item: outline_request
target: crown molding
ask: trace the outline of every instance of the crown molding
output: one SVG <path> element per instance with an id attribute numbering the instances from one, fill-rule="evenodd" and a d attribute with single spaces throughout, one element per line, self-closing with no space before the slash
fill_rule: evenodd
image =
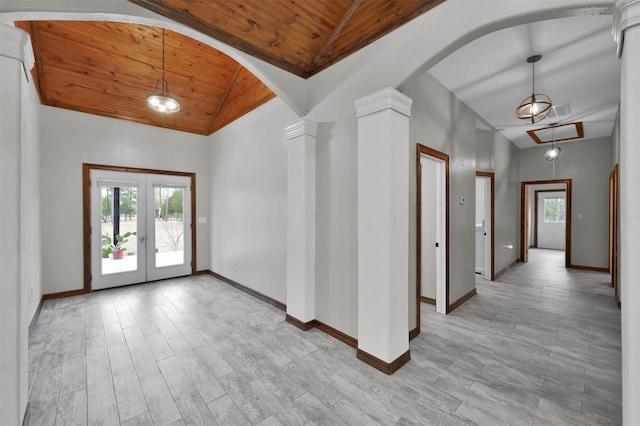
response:
<path id="1" fill-rule="evenodd" d="M 613 22 L 613 34 L 614 40 L 617 44 L 617 54 L 619 58 L 621 57 L 624 43 L 624 34 L 627 29 L 640 25 L 640 0 L 616 0 L 614 7 Z"/>
<path id="2" fill-rule="evenodd" d="M 359 118 L 382 111 L 387 109 L 391 109 L 408 117 L 411 116 L 412 99 L 395 89 L 389 87 L 366 96 L 355 101 L 357 119 Z"/>
<path id="3" fill-rule="evenodd" d="M 317 136 L 317 123 L 313 121 L 306 119 L 302 119 L 301 121 L 290 126 L 286 127 L 286 140 L 291 140 L 305 135 L 315 137 Z"/>
<path id="4" fill-rule="evenodd" d="M 0 56 L 16 60 L 22 63 L 27 81 L 29 81 L 29 73 L 28 71 L 32 69 L 35 63 L 35 60 L 32 49 L 29 36 L 26 32 L 18 28 L 4 24 L 0 24 Z"/>

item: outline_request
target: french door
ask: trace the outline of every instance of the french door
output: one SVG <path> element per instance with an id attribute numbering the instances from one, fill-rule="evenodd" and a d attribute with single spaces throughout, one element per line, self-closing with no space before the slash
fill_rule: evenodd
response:
<path id="1" fill-rule="evenodd" d="M 134 173 L 91 169 L 91 288 L 94 290 L 187 275 L 191 274 L 191 179 L 186 176 L 162 175 L 143 173 Z"/>

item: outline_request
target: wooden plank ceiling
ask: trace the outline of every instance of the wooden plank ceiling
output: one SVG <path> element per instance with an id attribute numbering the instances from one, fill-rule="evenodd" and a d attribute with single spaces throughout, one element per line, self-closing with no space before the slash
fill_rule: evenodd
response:
<path id="1" fill-rule="evenodd" d="M 34 76 L 42 104 L 203 135 L 212 133 L 273 98 L 275 94 L 255 76 L 230 57 L 207 45 L 180 34 L 165 29 L 165 72 L 169 93 L 181 101 L 181 111 L 170 115 L 155 112 L 146 106 L 146 96 L 155 90 L 156 84 L 162 77 L 162 29 L 146 25 L 96 21 L 22 21 L 15 24 L 30 33 L 36 59 Z"/>
<path id="2" fill-rule="evenodd" d="M 299 76 L 307 78 L 348 56 L 414 18 L 440 4 L 445 0 L 128 0 L 139 5 L 190 27 Z"/>
<path id="3" fill-rule="evenodd" d="M 209 135 L 275 97 L 274 93 L 255 76 L 230 57 L 207 45 L 175 32 L 165 30 L 165 71 L 169 93 L 181 101 L 181 111 L 170 115 L 155 112 L 146 106 L 146 96 L 155 90 L 156 84 L 162 77 L 162 28 L 138 24 L 97 21 L 20 21 L 15 24 L 30 33 L 36 59 L 34 75 L 41 102 L 46 105 L 204 135 Z M 135 3 L 182 23 L 294 74 L 307 78 L 335 63 L 439 4 L 445 0 L 129 0 Z"/>

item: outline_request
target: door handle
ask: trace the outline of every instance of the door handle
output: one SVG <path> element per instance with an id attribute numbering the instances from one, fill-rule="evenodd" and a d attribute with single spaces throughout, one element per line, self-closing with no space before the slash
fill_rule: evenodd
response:
<path id="1" fill-rule="evenodd" d="M 146 237 L 142 236 L 138 238 L 140 239 L 139 240 L 142 242 L 144 242 L 145 238 Z"/>
<path id="2" fill-rule="evenodd" d="M 437 241 L 435 244 L 435 247 L 439 247 L 439 243 Z"/>

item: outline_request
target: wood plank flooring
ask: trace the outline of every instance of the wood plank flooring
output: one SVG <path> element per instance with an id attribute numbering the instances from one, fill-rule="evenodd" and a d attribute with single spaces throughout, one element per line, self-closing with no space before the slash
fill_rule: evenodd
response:
<path id="1" fill-rule="evenodd" d="M 209 276 L 196 276 L 97 292 L 86 295 L 46 301 L 30 339 L 29 376 L 31 425 L 371 425 L 408 424 L 431 425 L 621 425 L 621 396 L 620 311 L 615 305 L 608 274 L 564 269 L 562 252 L 531 250 L 531 263 L 517 265 L 493 283 L 477 278 L 477 295 L 448 316 L 436 314 L 432 305 L 422 305 L 422 334 L 411 342 L 411 362 L 389 377 L 357 360 L 354 349 L 317 330 L 302 332 L 284 321 L 284 312 Z"/>

